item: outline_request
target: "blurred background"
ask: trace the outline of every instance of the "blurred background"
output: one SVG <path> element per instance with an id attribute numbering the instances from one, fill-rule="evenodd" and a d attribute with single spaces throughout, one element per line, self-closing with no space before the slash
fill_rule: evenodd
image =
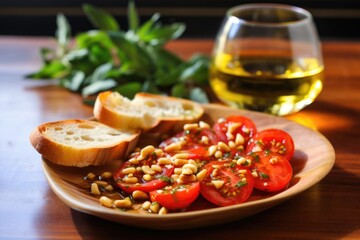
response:
<path id="1" fill-rule="evenodd" d="M 128 2 L 127 0 L 91 0 L 84 1 L 76 0 L 34 0 L 29 1 L 19 0 L 0 0 L 0 35 L 53 36 L 56 28 L 56 14 L 60 12 L 64 13 L 71 25 L 73 34 L 94 28 L 85 17 L 81 8 L 83 3 L 89 3 L 102 8 L 110 13 L 117 18 L 122 28 L 127 29 L 126 13 Z M 181 22 L 187 24 L 187 31 L 181 36 L 184 38 L 214 38 L 227 9 L 236 5 L 255 2 L 253 1 L 225 0 L 172 0 L 168 1 L 164 0 L 136 0 L 135 3 L 142 21 L 145 20 L 156 12 L 160 13 L 161 17 L 160 21 L 164 23 Z M 294 1 L 288 0 L 276 1 L 276 3 L 289 4 L 307 9 L 312 13 L 321 39 L 332 39 L 355 40 L 360 39 L 360 1 L 356 0 L 300 0 Z M 274 1 L 254 1 L 260 2 L 275 3 Z"/>

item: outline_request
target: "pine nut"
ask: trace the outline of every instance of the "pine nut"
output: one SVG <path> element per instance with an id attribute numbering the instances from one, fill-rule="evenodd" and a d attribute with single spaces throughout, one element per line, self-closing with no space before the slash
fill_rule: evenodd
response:
<path id="1" fill-rule="evenodd" d="M 101 196 L 103 197 L 100 197 L 99 201 L 101 205 L 106 206 L 104 207 L 112 208 L 113 204 L 113 200 L 112 200 L 109 198 L 105 196 Z"/>
<path id="2" fill-rule="evenodd" d="M 213 145 L 208 148 L 208 152 L 209 156 L 213 156 L 217 150 L 217 146 L 215 145 Z"/>
<path id="3" fill-rule="evenodd" d="M 224 185 L 224 181 L 218 180 L 212 180 L 211 182 L 213 186 L 217 189 L 219 189 Z"/>
<path id="4" fill-rule="evenodd" d="M 174 157 L 176 159 L 188 159 L 189 158 L 189 154 L 187 153 L 177 153 L 179 154 L 175 154 Z"/>
<path id="5" fill-rule="evenodd" d="M 113 204 L 117 207 L 120 208 L 130 208 L 132 207 L 132 203 L 129 197 L 124 198 L 126 199 L 119 200 L 115 200 Z"/>
<path id="6" fill-rule="evenodd" d="M 223 155 L 221 151 L 216 151 L 214 156 L 216 156 L 214 157 L 218 159 L 223 157 Z"/>
<path id="7" fill-rule="evenodd" d="M 95 183 L 99 186 L 104 187 L 108 185 L 109 184 L 105 181 L 98 180 L 93 182 Z"/>
<path id="8" fill-rule="evenodd" d="M 179 179 L 179 174 L 172 174 L 171 177 L 174 181 L 177 181 L 178 177 Z"/>
<path id="9" fill-rule="evenodd" d="M 209 142 L 209 138 L 206 136 L 202 136 L 200 141 L 205 144 L 207 145 Z"/>
<path id="10" fill-rule="evenodd" d="M 86 179 L 89 180 L 94 180 L 96 177 L 97 176 L 93 173 L 91 172 L 87 174 Z"/>
<path id="11" fill-rule="evenodd" d="M 198 123 L 187 123 L 189 124 L 185 124 L 183 128 L 185 131 L 188 130 L 193 130 L 198 128 L 199 127 Z"/>
<path id="12" fill-rule="evenodd" d="M 251 173 L 253 177 L 258 177 L 259 176 L 257 172 L 255 171 L 254 171 Z"/>
<path id="13" fill-rule="evenodd" d="M 182 168 L 175 168 L 174 171 L 174 173 L 180 175 L 182 172 Z"/>
<path id="14" fill-rule="evenodd" d="M 270 164 L 274 164 L 278 163 L 279 160 L 277 159 L 279 158 L 273 157 L 269 160 Z"/>
<path id="15" fill-rule="evenodd" d="M 241 123 L 230 123 L 228 127 L 228 131 L 229 133 L 233 133 L 235 130 L 241 126 Z"/>
<path id="16" fill-rule="evenodd" d="M 91 193 L 95 195 L 101 195 L 100 189 L 98 185 L 99 184 L 93 183 L 91 185 Z"/>
<path id="17" fill-rule="evenodd" d="M 163 154 L 163 150 L 161 149 L 157 149 L 154 151 L 157 157 L 159 157 Z"/>
<path id="18" fill-rule="evenodd" d="M 183 166 L 181 174 L 185 175 L 189 175 L 193 174 L 193 173 L 192 169 L 188 168 L 184 168 Z"/>
<path id="19" fill-rule="evenodd" d="M 136 200 L 145 200 L 149 199 L 149 196 L 144 192 L 139 190 L 136 190 L 132 193 L 132 197 Z"/>
<path id="20" fill-rule="evenodd" d="M 191 169 L 192 173 L 197 173 L 197 166 L 193 164 L 188 163 L 184 165 L 183 164 L 183 169 L 186 168 L 187 168 Z"/>
<path id="21" fill-rule="evenodd" d="M 161 173 L 162 172 L 162 168 L 158 165 L 151 165 L 151 170 L 152 170 L 156 172 Z"/>
<path id="22" fill-rule="evenodd" d="M 200 121 L 199 123 L 199 127 L 203 129 L 209 129 L 210 127 L 211 126 L 207 123 L 203 121 Z"/>
<path id="23" fill-rule="evenodd" d="M 230 150 L 229 146 L 223 142 L 219 141 L 217 145 L 219 149 L 225 151 L 225 152 L 229 152 Z"/>
<path id="24" fill-rule="evenodd" d="M 101 179 L 110 179 L 112 177 L 112 173 L 110 172 L 104 172 L 103 174 L 102 172 Z"/>
<path id="25" fill-rule="evenodd" d="M 261 152 L 264 150 L 258 145 L 257 145 L 250 151 L 255 152 Z"/>
<path id="26" fill-rule="evenodd" d="M 197 179 L 195 175 L 191 174 L 192 175 L 187 175 L 181 174 L 177 180 L 178 183 L 183 184 L 195 182 Z"/>
<path id="27" fill-rule="evenodd" d="M 187 159 L 175 159 L 174 164 L 176 167 L 181 167 L 189 162 L 188 161 Z"/>
<path id="28" fill-rule="evenodd" d="M 158 164 L 161 165 L 167 165 L 171 164 L 171 160 L 168 158 L 162 157 L 164 158 L 159 158 L 157 161 Z"/>
<path id="29" fill-rule="evenodd" d="M 168 214 L 167 213 L 167 209 L 165 207 L 161 207 L 161 208 L 158 213 L 160 215 Z"/>
<path id="30" fill-rule="evenodd" d="M 243 145 L 245 142 L 245 140 L 243 136 L 239 133 L 237 133 L 236 136 L 235 141 L 236 145 Z"/>
<path id="31" fill-rule="evenodd" d="M 226 136 L 229 140 L 233 140 L 234 139 L 234 135 L 232 133 L 228 132 L 227 131 Z"/>
<path id="32" fill-rule="evenodd" d="M 244 169 L 240 169 L 238 172 L 241 174 L 246 174 L 247 172 L 248 171 Z"/>
<path id="33" fill-rule="evenodd" d="M 141 160 L 142 159 L 143 159 L 150 155 L 150 154 L 154 152 L 155 148 L 153 147 L 155 146 L 149 145 L 145 147 L 140 151 Z"/>
<path id="34" fill-rule="evenodd" d="M 207 173 L 207 171 L 208 170 L 204 169 L 202 170 L 196 175 L 197 181 L 201 182 L 205 177 Z"/>
<path id="35" fill-rule="evenodd" d="M 182 146 L 181 143 L 177 142 L 178 143 L 173 143 L 165 147 L 165 151 L 170 152 L 174 151 L 178 151 L 181 150 Z"/>
<path id="36" fill-rule="evenodd" d="M 135 177 L 129 177 L 125 176 L 127 177 L 123 178 L 124 182 L 129 183 L 137 183 L 138 181 L 139 180 Z"/>
<path id="37" fill-rule="evenodd" d="M 145 174 L 154 175 L 155 173 L 156 172 L 149 167 L 150 166 L 145 165 L 143 167 L 142 165 L 142 170 Z"/>
<path id="38" fill-rule="evenodd" d="M 158 212 L 160 208 L 160 206 L 158 202 L 153 202 L 150 206 L 150 208 L 148 208 L 152 211 L 151 212 L 155 213 L 159 213 Z"/>
<path id="39" fill-rule="evenodd" d="M 106 187 L 105 185 L 105 190 L 110 192 L 113 191 L 114 191 L 114 187 L 110 184 L 109 183 Z"/>
<path id="40" fill-rule="evenodd" d="M 151 181 L 152 180 L 152 176 L 148 174 L 144 174 L 143 177 L 144 180 L 147 181 Z"/>
<path id="41" fill-rule="evenodd" d="M 246 158 L 242 157 L 241 157 L 237 160 L 236 164 L 239 165 L 244 165 L 246 162 Z"/>
<path id="42" fill-rule="evenodd" d="M 236 146 L 235 142 L 231 141 L 229 141 L 228 144 L 228 146 L 232 149 L 236 148 Z"/>
<path id="43" fill-rule="evenodd" d="M 140 160 L 139 162 L 139 159 L 135 158 L 132 158 L 128 160 L 131 164 L 135 164 L 133 165 L 139 164 Z"/>
<path id="44" fill-rule="evenodd" d="M 142 209 L 147 210 L 149 210 L 151 205 L 151 202 L 149 201 L 145 201 L 142 205 Z"/>

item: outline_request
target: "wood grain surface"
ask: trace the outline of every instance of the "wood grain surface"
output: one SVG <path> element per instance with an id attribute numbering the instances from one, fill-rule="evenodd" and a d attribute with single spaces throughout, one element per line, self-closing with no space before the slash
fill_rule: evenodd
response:
<path id="1" fill-rule="evenodd" d="M 38 125 L 45 122 L 71 118 L 88 118 L 92 116 L 92 108 L 82 104 L 80 96 L 60 88 L 53 82 L 34 81 L 24 79 L 24 75 L 38 69 L 40 64 L 39 48 L 43 46 L 53 46 L 54 42 L 47 38 L 9 37 L 1 36 L 0 41 L 0 164 L 2 171 L 0 178 L 1 182 L 0 219 L 0 239 L 138 239 L 142 238 L 151 239 L 231 239 L 321 239 L 360 239 L 360 117 L 360 42 L 323 42 L 323 51 L 325 63 L 325 82 L 324 89 L 315 102 L 300 112 L 286 117 L 323 134 L 331 143 L 335 150 L 336 156 L 335 164 L 330 172 L 322 181 L 284 203 L 255 215 L 244 219 L 211 227 L 188 230 L 166 231 L 140 229 L 109 221 L 71 209 L 51 190 L 43 170 L 40 156 L 31 146 L 28 138 L 32 129 Z M 168 47 L 185 58 L 196 52 L 210 53 L 213 44 L 212 40 L 197 40 L 189 39 L 172 42 Z"/>

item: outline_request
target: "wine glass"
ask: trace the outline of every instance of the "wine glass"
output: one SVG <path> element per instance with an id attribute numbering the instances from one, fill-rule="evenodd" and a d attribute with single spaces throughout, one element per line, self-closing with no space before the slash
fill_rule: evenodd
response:
<path id="1" fill-rule="evenodd" d="M 308 11 L 298 7 L 278 4 L 259 4 L 247 4 L 233 7 L 229 9 L 218 33 L 212 55 L 210 70 L 210 84 L 214 92 L 219 99 L 230 106 L 257 111 L 265 112 L 281 116 L 296 112 L 313 102 L 323 88 L 323 73 L 324 67 L 320 43 L 317 31 L 311 15 Z"/>

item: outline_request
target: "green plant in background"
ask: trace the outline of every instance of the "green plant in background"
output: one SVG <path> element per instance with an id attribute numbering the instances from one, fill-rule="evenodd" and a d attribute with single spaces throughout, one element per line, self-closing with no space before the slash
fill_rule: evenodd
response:
<path id="1" fill-rule="evenodd" d="M 75 36 L 72 42 L 71 27 L 66 18 L 63 14 L 58 14 L 56 36 L 57 44 L 56 49 L 42 48 L 41 53 L 43 65 L 40 70 L 27 76 L 32 79 L 58 79 L 61 86 L 75 92 L 81 93 L 86 103 L 94 103 L 87 97 L 96 95 L 99 91 L 111 90 L 116 91 L 130 99 L 138 92 L 147 92 L 185 98 L 204 103 L 209 102 L 206 93 L 201 87 L 208 85 L 208 70 L 209 60 L 207 56 L 197 54 L 185 61 L 163 47 L 166 43 L 181 36 L 187 27 L 181 23 L 175 23 L 164 26 L 159 20 L 161 14 L 157 13 L 141 25 L 135 4 L 130 0 L 128 7 L 128 31 L 122 30 L 115 18 L 105 11 L 89 4 L 83 5 L 83 10 L 89 20 L 96 29 L 81 33 Z"/>

